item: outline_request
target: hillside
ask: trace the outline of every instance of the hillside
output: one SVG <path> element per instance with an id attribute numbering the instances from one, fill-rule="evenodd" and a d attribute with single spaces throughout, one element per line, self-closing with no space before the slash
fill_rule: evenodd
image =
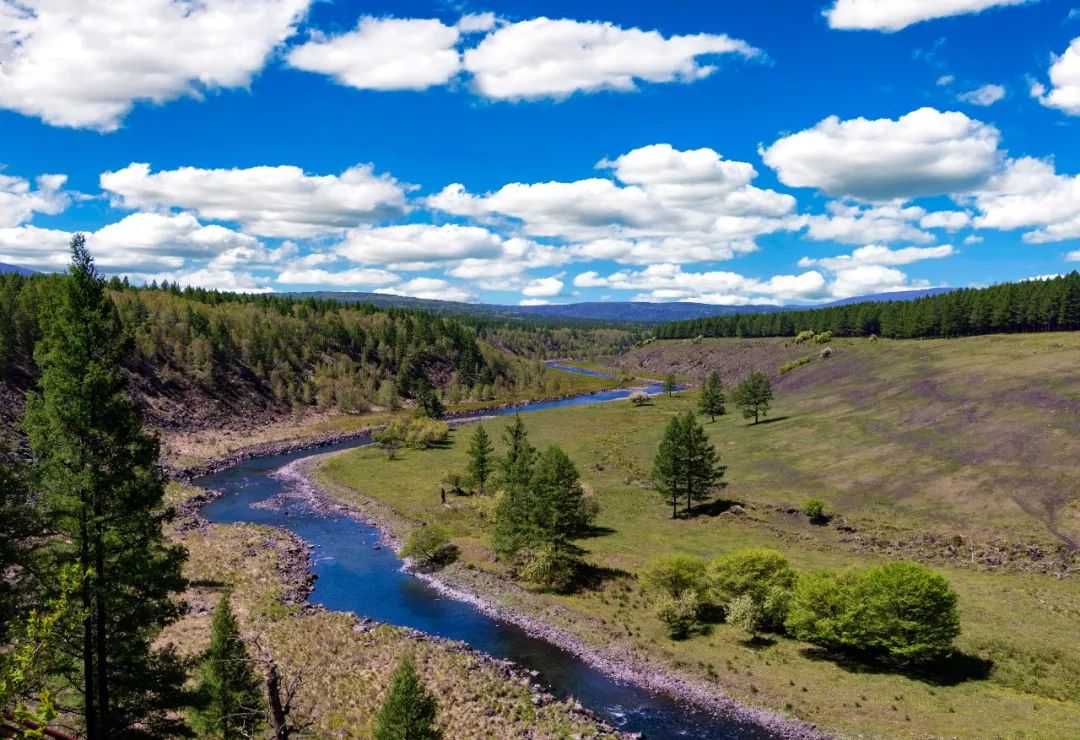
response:
<path id="1" fill-rule="evenodd" d="M 1036 536 L 1076 546 L 1080 539 L 1080 487 L 1076 485 L 1080 455 L 1080 379 L 1075 370 L 1080 351 L 1080 332 L 913 341 L 832 340 L 832 357 L 819 359 L 820 345 L 800 345 L 781 339 L 730 339 L 653 342 L 618 359 L 618 366 L 631 372 L 657 375 L 670 372 L 697 384 L 710 372 L 718 371 L 728 389 L 755 369 L 771 376 L 778 397 L 770 426 L 778 432 L 761 438 L 771 452 L 753 468 L 760 484 L 777 503 L 797 504 L 801 496 L 818 495 L 842 505 L 845 511 L 944 532 L 982 530 L 985 536 Z M 809 354 L 815 361 L 778 376 L 779 366 Z"/>
<path id="2" fill-rule="evenodd" d="M 735 409 L 704 426 L 727 468 L 728 488 L 696 517 L 673 519 L 648 477 L 664 427 L 675 412 L 695 407 L 694 390 L 639 408 L 623 402 L 527 414 L 529 441 L 541 449 L 556 443 L 571 457 L 601 508 L 596 533 L 579 541 L 600 582 L 568 595 L 553 595 L 509 580 L 510 566 L 492 556 L 486 496 L 459 497 L 443 508 L 431 494 L 444 472 L 464 466 L 468 432 L 462 429 L 449 449 L 410 451 L 394 462 L 375 449 L 349 451 L 324 462 L 318 476 L 338 499 L 388 523 L 399 536 L 422 522 L 448 526 L 463 558 L 442 577 L 616 656 L 677 671 L 751 704 L 762 704 L 853 737 L 1067 737 L 1080 718 L 1074 699 L 1080 689 L 1080 649 L 1073 638 L 1080 600 L 1080 470 L 1080 378 L 1075 371 L 1080 332 L 939 340 L 833 340 L 831 355 L 777 377 L 776 366 L 813 350 L 777 339 L 656 342 L 630 353 L 619 366 L 652 374 L 674 371 L 693 382 L 715 369 L 731 383 L 755 368 L 771 375 L 778 393 L 765 423 L 751 425 Z M 654 614 L 657 604 L 638 578 L 652 558 L 676 552 L 710 558 L 742 546 L 780 549 L 799 570 L 836 569 L 900 560 L 920 561 L 942 571 L 958 594 L 962 624 L 957 655 L 942 668 L 906 671 L 821 651 L 784 636 L 754 641 L 727 624 L 713 624 L 683 640 L 671 640 Z M 798 511 L 811 496 L 824 499 L 830 521 L 816 525 Z M 486 421 L 489 435 L 498 441 L 507 420 Z"/>
<path id="3" fill-rule="evenodd" d="M 484 328 L 485 340 L 476 329 L 449 317 L 424 312 L 268 296 L 247 296 L 173 287 L 135 289 L 113 279 L 111 295 L 131 350 L 124 368 L 128 387 L 149 426 L 168 432 L 187 432 L 223 428 L 254 431 L 271 424 L 318 414 L 359 414 L 372 409 L 411 404 L 429 390 L 439 395 L 446 405 L 494 403 L 568 392 L 571 387 L 561 373 L 548 372 L 540 362 L 503 351 L 513 348 L 553 352 L 590 344 L 589 336 L 575 331 L 544 330 Z M 42 334 L 41 325 L 61 278 L 54 275 L 21 276 L 0 274 L 0 437 L 14 436 L 28 390 L 38 377 L 33 348 Z M 630 340 L 618 331 L 609 340 L 614 347 Z"/>

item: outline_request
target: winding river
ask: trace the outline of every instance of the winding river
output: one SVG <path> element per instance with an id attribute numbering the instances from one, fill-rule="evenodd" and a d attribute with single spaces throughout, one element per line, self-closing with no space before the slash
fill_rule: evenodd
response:
<path id="1" fill-rule="evenodd" d="M 538 678 L 557 697 L 571 696 L 621 731 L 642 733 L 649 738 L 769 738 L 774 736 L 762 728 L 729 718 L 723 719 L 692 709 L 664 694 L 658 694 L 607 676 L 575 655 L 525 632 L 522 628 L 490 617 L 470 604 L 446 597 L 401 569 L 401 562 L 390 549 L 381 546 L 378 529 L 346 517 L 318 515 L 294 499 L 280 508 L 252 508 L 252 504 L 278 495 L 290 484 L 271 475 L 285 465 L 300 458 L 370 444 L 370 438 L 364 437 L 330 447 L 252 459 L 194 481 L 200 487 L 222 491 L 223 495 L 205 507 L 202 514 L 212 522 L 227 523 L 249 522 L 285 528 L 308 542 L 313 548 L 313 566 L 317 579 L 310 600 L 326 607 L 464 642 L 488 654 L 539 672 Z M 500 415 L 626 399 L 634 390 L 614 390 L 490 412 Z M 603 374 L 549 363 L 563 370 L 594 375 Z M 658 393 L 659 384 L 646 389 Z"/>

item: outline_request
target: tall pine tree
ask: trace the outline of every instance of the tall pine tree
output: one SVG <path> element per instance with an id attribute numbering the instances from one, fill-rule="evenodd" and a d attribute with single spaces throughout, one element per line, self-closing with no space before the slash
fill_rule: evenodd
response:
<path id="1" fill-rule="evenodd" d="M 263 714 L 260 683 L 254 671 L 235 616 L 232 610 L 228 592 L 221 597 L 213 615 L 209 646 L 200 664 L 198 693 L 202 704 L 193 714 L 192 723 L 200 737 L 221 738 L 225 740 L 235 737 L 250 737 L 262 722 Z"/>
<path id="2" fill-rule="evenodd" d="M 677 509 L 684 486 L 684 471 L 685 464 L 683 451 L 685 431 L 680 416 L 674 416 L 668 423 L 654 459 L 652 478 L 654 485 L 672 506 L 672 519 L 677 518 Z"/>
<path id="3" fill-rule="evenodd" d="M 377 716 L 373 736 L 374 740 L 438 740 L 442 735 L 435 724 L 437 708 L 437 701 L 425 688 L 416 672 L 414 661 L 411 656 L 406 656 L 402 661 L 395 675 L 388 694 Z"/>
<path id="4" fill-rule="evenodd" d="M 80 234 L 71 241 L 72 263 L 48 315 L 43 321 L 43 335 L 35 355 L 41 374 L 37 391 L 28 396 L 25 423 L 34 459 L 34 473 L 51 529 L 56 533 L 44 549 L 46 568 L 57 574 L 72 564 L 85 574 L 78 596 L 83 616 L 78 634 L 71 634 L 68 652 L 74 660 L 59 673 L 81 696 L 86 740 L 184 735 L 185 730 L 174 711 L 183 703 L 183 667 L 172 653 L 154 650 L 151 645 L 162 628 L 178 616 L 179 606 L 172 597 L 186 586 L 180 571 L 185 551 L 167 543 L 162 532 L 164 480 L 158 465 L 158 441 L 143 432 L 139 415 L 124 390 L 121 367 L 130 350 L 114 305 Z"/>

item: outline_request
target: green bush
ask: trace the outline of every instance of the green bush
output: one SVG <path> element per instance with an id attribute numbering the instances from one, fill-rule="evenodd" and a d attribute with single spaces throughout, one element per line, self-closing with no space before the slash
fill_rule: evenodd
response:
<path id="1" fill-rule="evenodd" d="M 559 592 L 571 591 L 576 583 L 581 563 L 580 559 L 564 548 L 559 547 L 552 543 L 546 543 L 533 548 L 529 548 L 519 553 L 518 557 L 521 563 L 518 574 L 522 580 Z"/>
<path id="2" fill-rule="evenodd" d="M 400 552 L 401 557 L 410 557 L 423 565 L 430 565 L 447 562 L 452 559 L 455 549 L 450 540 L 450 533 L 446 528 L 440 525 L 427 525 L 412 530 L 405 545 Z"/>
<path id="3" fill-rule="evenodd" d="M 631 395 L 629 399 L 632 405 L 636 407 L 642 407 L 652 405 L 652 400 L 650 396 L 643 392 L 638 392 Z"/>
<path id="4" fill-rule="evenodd" d="M 795 337 L 794 341 L 797 345 L 813 339 L 815 336 L 815 332 L 811 330 L 805 330 L 798 333 Z"/>
<path id="5" fill-rule="evenodd" d="M 799 639 L 828 648 L 859 652 L 899 662 L 925 662 L 951 652 L 953 640 L 960 632 L 956 595 L 943 576 L 924 566 L 914 563 L 900 562 L 837 574 L 822 573 L 804 574 L 796 583 L 786 624 L 789 631 Z"/>
<path id="6" fill-rule="evenodd" d="M 778 368 L 778 374 L 781 375 L 785 374 L 796 368 L 810 363 L 814 359 L 812 355 L 807 355 L 788 362 L 782 365 Z"/>
<path id="7" fill-rule="evenodd" d="M 666 595 L 661 598 L 658 604 L 656 612 L 658 619 L 666 625 L 670 636 L 676 639 L 685 638 L 698 621 L 701 605 L 698 595 L 693 590 L 688 590 L 678 597 Z"/>
<path id="8" fill-rule="evenodd" d="M 821 499 L 815 498 L 810 498 L 803 504 L 802 513 L 815 523 L 820 523 L 826 521 L 827 517 L 825 511 L 825 504 Z"/>
<path id="9" fill-rule="evenodd" d="M 813 340 L 815 343 L 822 344 L 830 342 L 833 337 L 832 331 L 825 331 L 825 332 L 818 334 L 813 335 Z"/>
<path id="10" fill-rule="evenodd" d="M 445 442 L 449 437 L 449 425 L 444 422 L 424 416 L 419 416 L 410 419 L 400 418 L 396 419 L 384 428 L 373 434 L 373 441 L 389 450 L 396 446 L 404 446 L 415 449 L 426 449 L 437 444 Z"/>
<path id="11" fill-rule="evenodd" d="M 706 564 L 701 558 L 682 554 L 673 554 L 655 558 L 641 574 L 641 579 L 646 588 L 663 593 L 676 600 L 685 593 L 692 592 L 700 597 L 707 591 Z"/>
<path id="12" fill-rule="evenodd" d="M 782 553 L 767 549 L 749 548 L 734 551 L 713 560 L 709 566 L 709 581 L 713 598 L 730 612 L 731 604 L 740 597 L 748 596 L 760 611 L 759 628 L 782 632 L 790 601 L 791 591 L 796 579 L 796 574 Z"/>

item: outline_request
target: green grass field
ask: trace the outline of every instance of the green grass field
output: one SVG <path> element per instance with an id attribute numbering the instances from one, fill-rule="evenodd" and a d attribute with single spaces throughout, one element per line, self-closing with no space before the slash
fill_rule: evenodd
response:
<path id="1" fill-rule="evenodd" d="M 582 541 L 591 563 L 626 573 L 607 580 L 602 588 L 563 597 L 507 588 L 503 598 L 526 612 L 540 613 L 596 644 L 612 645 L 642 659 L 677 667 L 748 702 L 768 706 L 845 733 L 883 736 L 1066 737 L 1080 725 L 1080 645 L 1075 638 L 1080 616 L 1080 579 L 1030 571 L 1058 568 L 1038 559 L 1020 559 L 997 543 L 1019 541 L 1055 554 L 1065 538 L 1078 536 L 1077 485 L 1080 450 L 1080 379 L 1075 372 L 1080 336 L 1057 334 L 913 342 L 836 341 L 833 355 L 783 375 L 768 423 L 753 426 L 733 412 L 706 425 L 729 470 L 725 498 L 743 503 L 745 514 L 723 513 L 673 521 L 658 495 L 644 484 L 665 421 L 696 399 L 692 392 L 639 409 L 622 402 L 528 414 L 526 420 L 534 445 L 559 444 L 569 453 L 601 505 L 601 535 Z M 913 677 L 825 659 L 804 645 L 784 638 L 766 647 L 750 647 L 736 631 L 722 624 L 679 643 L 667 638 L 633 576 L 655 555 L 681 551 L 708 557 L 747 545 L 780 548 L 799 569 L 832 568 L 903 558 L 928 560 L 942 569 L 959 594 L 964 627 L 953 676 Z M 447 449 L 408 451 L 392 462 L 374 448 L 351 451 L 326 461 L 319 473 L 356 503 L 370 496 L 388 504 L 406 520 L 444 523 L 455 535 L 465 566 L 501 574 L 487 544 L 488 497 L 456 497 L 450 509 L 439 506 L 439 481 L 446 471 L 464 466 L 467 426 Z M 743 359 L 741 340 L 718 340 L 691 347 L 670 343 L 675 366 L 684 352 L 720 365 L 727 350 Z M 835 516 L 832 526 L 813 526 L 802 516 L 785 512 L 813 495 L 824 499 Z M 497 440 L 507 420 L 485 421 Z M 789 349 L 777 346 L 778 366 Z M 856 532 L 838 530 L 841 521 Z"/>

